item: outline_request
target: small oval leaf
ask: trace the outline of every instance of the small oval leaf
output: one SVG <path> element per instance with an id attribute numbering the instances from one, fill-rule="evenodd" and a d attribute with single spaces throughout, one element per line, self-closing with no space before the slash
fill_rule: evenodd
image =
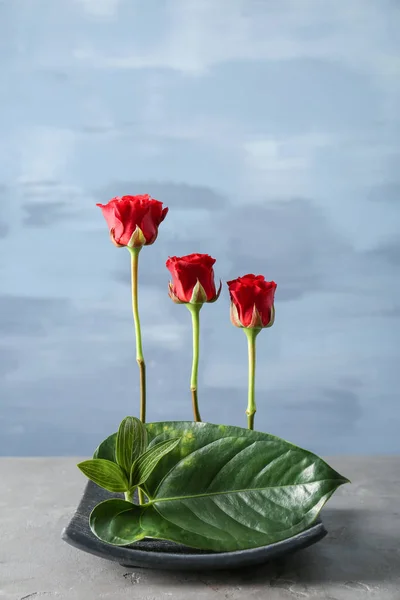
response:
<path id="1" fill-rule="evenodd" d="M 88 478 L 101 487 L 112 492 L 124 492 L 129 490 L 129 483 L 127 477 L 120 467 L 113 462 L 103 459 L 92 459 L 81 462 L 77 466 Z"/>
<path id="2" fill-rule="evenodd" d="M 127 545 L 144 538 L 145 535 L 140 526 L 140 518 L 145 508 L 121 499 L 111 499 L 100 503 L 93 509 L 88 520 L 92 531 L 99 539 L 110 544 L 122 546 Z"/>
<path id="3" fill-rule="evenodd" d="M 116 463 L 124 470 L 125 474 L 130 472 L 133 441 L 133 417 L 127 417 L 122 420 L 117 433 L 115 450 L 116 456 Z"/>
<path id="4" fill-rule="evenodd" d="M 138 419 L 128 415 L 121 423 L 117 434 L 115 450 L 116 454 L 116 461 L 125 472 L 129 475 L 133 461 L 145 451 L 147 446 L 147 432 L 144 424 Z"/>
<path id="5" fill-rule="evenodd" d="M 130 477 L 130 485 L 135 486 L 142 485 L 148 478 L 163 457 L 174 449 L 179 443 L 181 438 L 177 438 L 168 440 L 158 443 L 153 446 L 138 458 L 135 461 L 132 466 Z"/>

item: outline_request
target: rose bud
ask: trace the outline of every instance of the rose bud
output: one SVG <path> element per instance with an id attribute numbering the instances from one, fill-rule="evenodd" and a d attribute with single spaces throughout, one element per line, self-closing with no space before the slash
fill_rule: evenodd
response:
<path id="1" fill-rule="evenodd" d="M 247 274 L 234 280 L 227 282 L 231 300 L 231 320 L 234 326 L 245 328 L 259 329 L 273 326 L 275 317 L 274 296 L 277 285 L 274 281 L 267 282 L 262 275 Z"/>
<path id="2" fill-rule="evenodd" d="M 220 294 L 222 285 L 221 282 L 217 293 L 215 283 L 213 266 L 217 260 L 206 254 L 192 254 L 182 257 L 169 257 L 165 264 L 172 276 L 172 282 L 169 283 L 169 295 L 174 302 L 178 303 L 201 304 L 208 302 L 213 302 L 217 300 Z"/>
<path id="3" fill-rule="evenodd" d="M 157 238 L 159 225 L 164 219 L 168 211 L 168 207 L 162 209 L 163 203 L 157 200 L 153 199 L 147 194 L 144 195 L 115 197 L 105 205 L 97 204 L 102 210 L 103 215 L 109 227 L 111 239 L 115 245 L 119 247 L 126 246 L 130 248 L 140 248 L 145 245 L 153 244 Z"/>

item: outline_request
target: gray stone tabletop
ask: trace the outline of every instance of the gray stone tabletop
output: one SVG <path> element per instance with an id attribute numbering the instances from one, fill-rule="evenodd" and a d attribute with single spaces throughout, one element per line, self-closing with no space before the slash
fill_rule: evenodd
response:
<path id="1" fill-rule="evenodd" d="M 0 600 L 95 599 L 122 599 L 158 600 L 195 598 L 199 600 L 211 598 L 235 600 L 239 599 L 298 600 L 313 598 L 323 600 L 400 600 L 400 457 L 334 457 L 327 460 L 331 465 L 352 480 L 352 484 L 341 487 L 323 511 L 322 517 L 329 534 L 319 543 L 294 555 L 246 571 L 192 573 L 166 572 L 137 569 L 132 570 L 78 551 L 61 541 L 60 534 L 76 507 L 86 482 L 75 466 L 79 459 L 69 458 L 0 458 L 1 497 L 0 501 Z"/>

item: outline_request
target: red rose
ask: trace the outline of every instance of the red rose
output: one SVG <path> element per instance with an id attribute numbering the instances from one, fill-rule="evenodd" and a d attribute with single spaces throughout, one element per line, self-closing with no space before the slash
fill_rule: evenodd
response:
<path id="1" fill-rule="evenodd" d="M 238 327 L 253 328 L 262 328 L 272 326 L 275 317 L 274 300 L 274 296 L 277 285 L 274 281 L 267 282 L 262 275 L 247 274 L 234 280 L 227 282 L 231 300 L 231 320 L 234 325 Z"/>
<path id="2" fill-rule="evenodd" d="M 159 225 L 164 220 L 169 208 L 162 208 L 163 204 L 159 201 L 151 198 L 147 193 L 146 195 L 116 197 L 111 200 L 105 205 L 96 204 L 101 208 L 106 221 L 109 227 L 111 239 L 116 246 L 140 247 L 152 244 L 157 239 Z"/>
<path id="3" fill-rule="evenodd" d="M 217 293 L 215 284 L 213 266 L 217 260 L 206 254 L 191 254 L 183 257 L 169 257 L 166 262 L 166 266 L 172 275 L 172 282 L 169 283 L 169 295 L 174 302 L 181 303 L 202 304 L 205 302 L 215 302 L 219 296 L 221 289 L 221 283 Z"/>

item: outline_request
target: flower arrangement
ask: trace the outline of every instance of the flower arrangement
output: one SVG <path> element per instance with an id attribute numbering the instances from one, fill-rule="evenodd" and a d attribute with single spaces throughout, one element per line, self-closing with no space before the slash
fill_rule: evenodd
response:
<path id="1" fill-rule="evenodd" d="M 77 467 L 94 483 L 110 492 L 110 497 L 93 508 L 89 521 L 91 530 L 102 542 L 125 547 L 145 538 L 165 539 L 203 550 L 223 552 L 256 548 L 289 538 L 309 528 L 316 520 L 323 506 L 338 487 L 349 481 L 317 456 L 271 434 L 254 431 L 255 402 L 256 338 L 261 331 L 272 326 L 275 319 L 274 295 L 277 285 L 260 275 L 248 274 L 227 282 L 230 298 L 230 317 L 233 325 L 242 329 L 247 337 L 249 365 L 247 428 L 202 422 L 199 409 L 198 386 L 200 313 L 203 304 L 216 302 L 221 292 L 222 282 L 217 289 L 213 268 L 216 260 L 207 254 L 192 254 L 182 257 L 170 256 L 165 264 L 173 279 L 169 284 L 169 296 L 176 303 L 185 305 L 191 313 L 193 332 L 193 361 L 190 381 L 193 421 L 146 423 L 146 370 L 143 352 L 138 300 L 138 262 L 141 249 L 156 242 L 159 227 L 169 211 L 158 201 L 148 195 L 115 197 L 105 205 L 99 204 L 108 225 L 111 239 L 116 246 L 128 248 L 131 258 L 132 284 L 132 304 L 136 341 L 136 357 L 139 368 L 139 418 L 128 416 L 121 422 L 118 430 L 103 441 L 95 451 L 92 459 L 81 462 Z"/>

